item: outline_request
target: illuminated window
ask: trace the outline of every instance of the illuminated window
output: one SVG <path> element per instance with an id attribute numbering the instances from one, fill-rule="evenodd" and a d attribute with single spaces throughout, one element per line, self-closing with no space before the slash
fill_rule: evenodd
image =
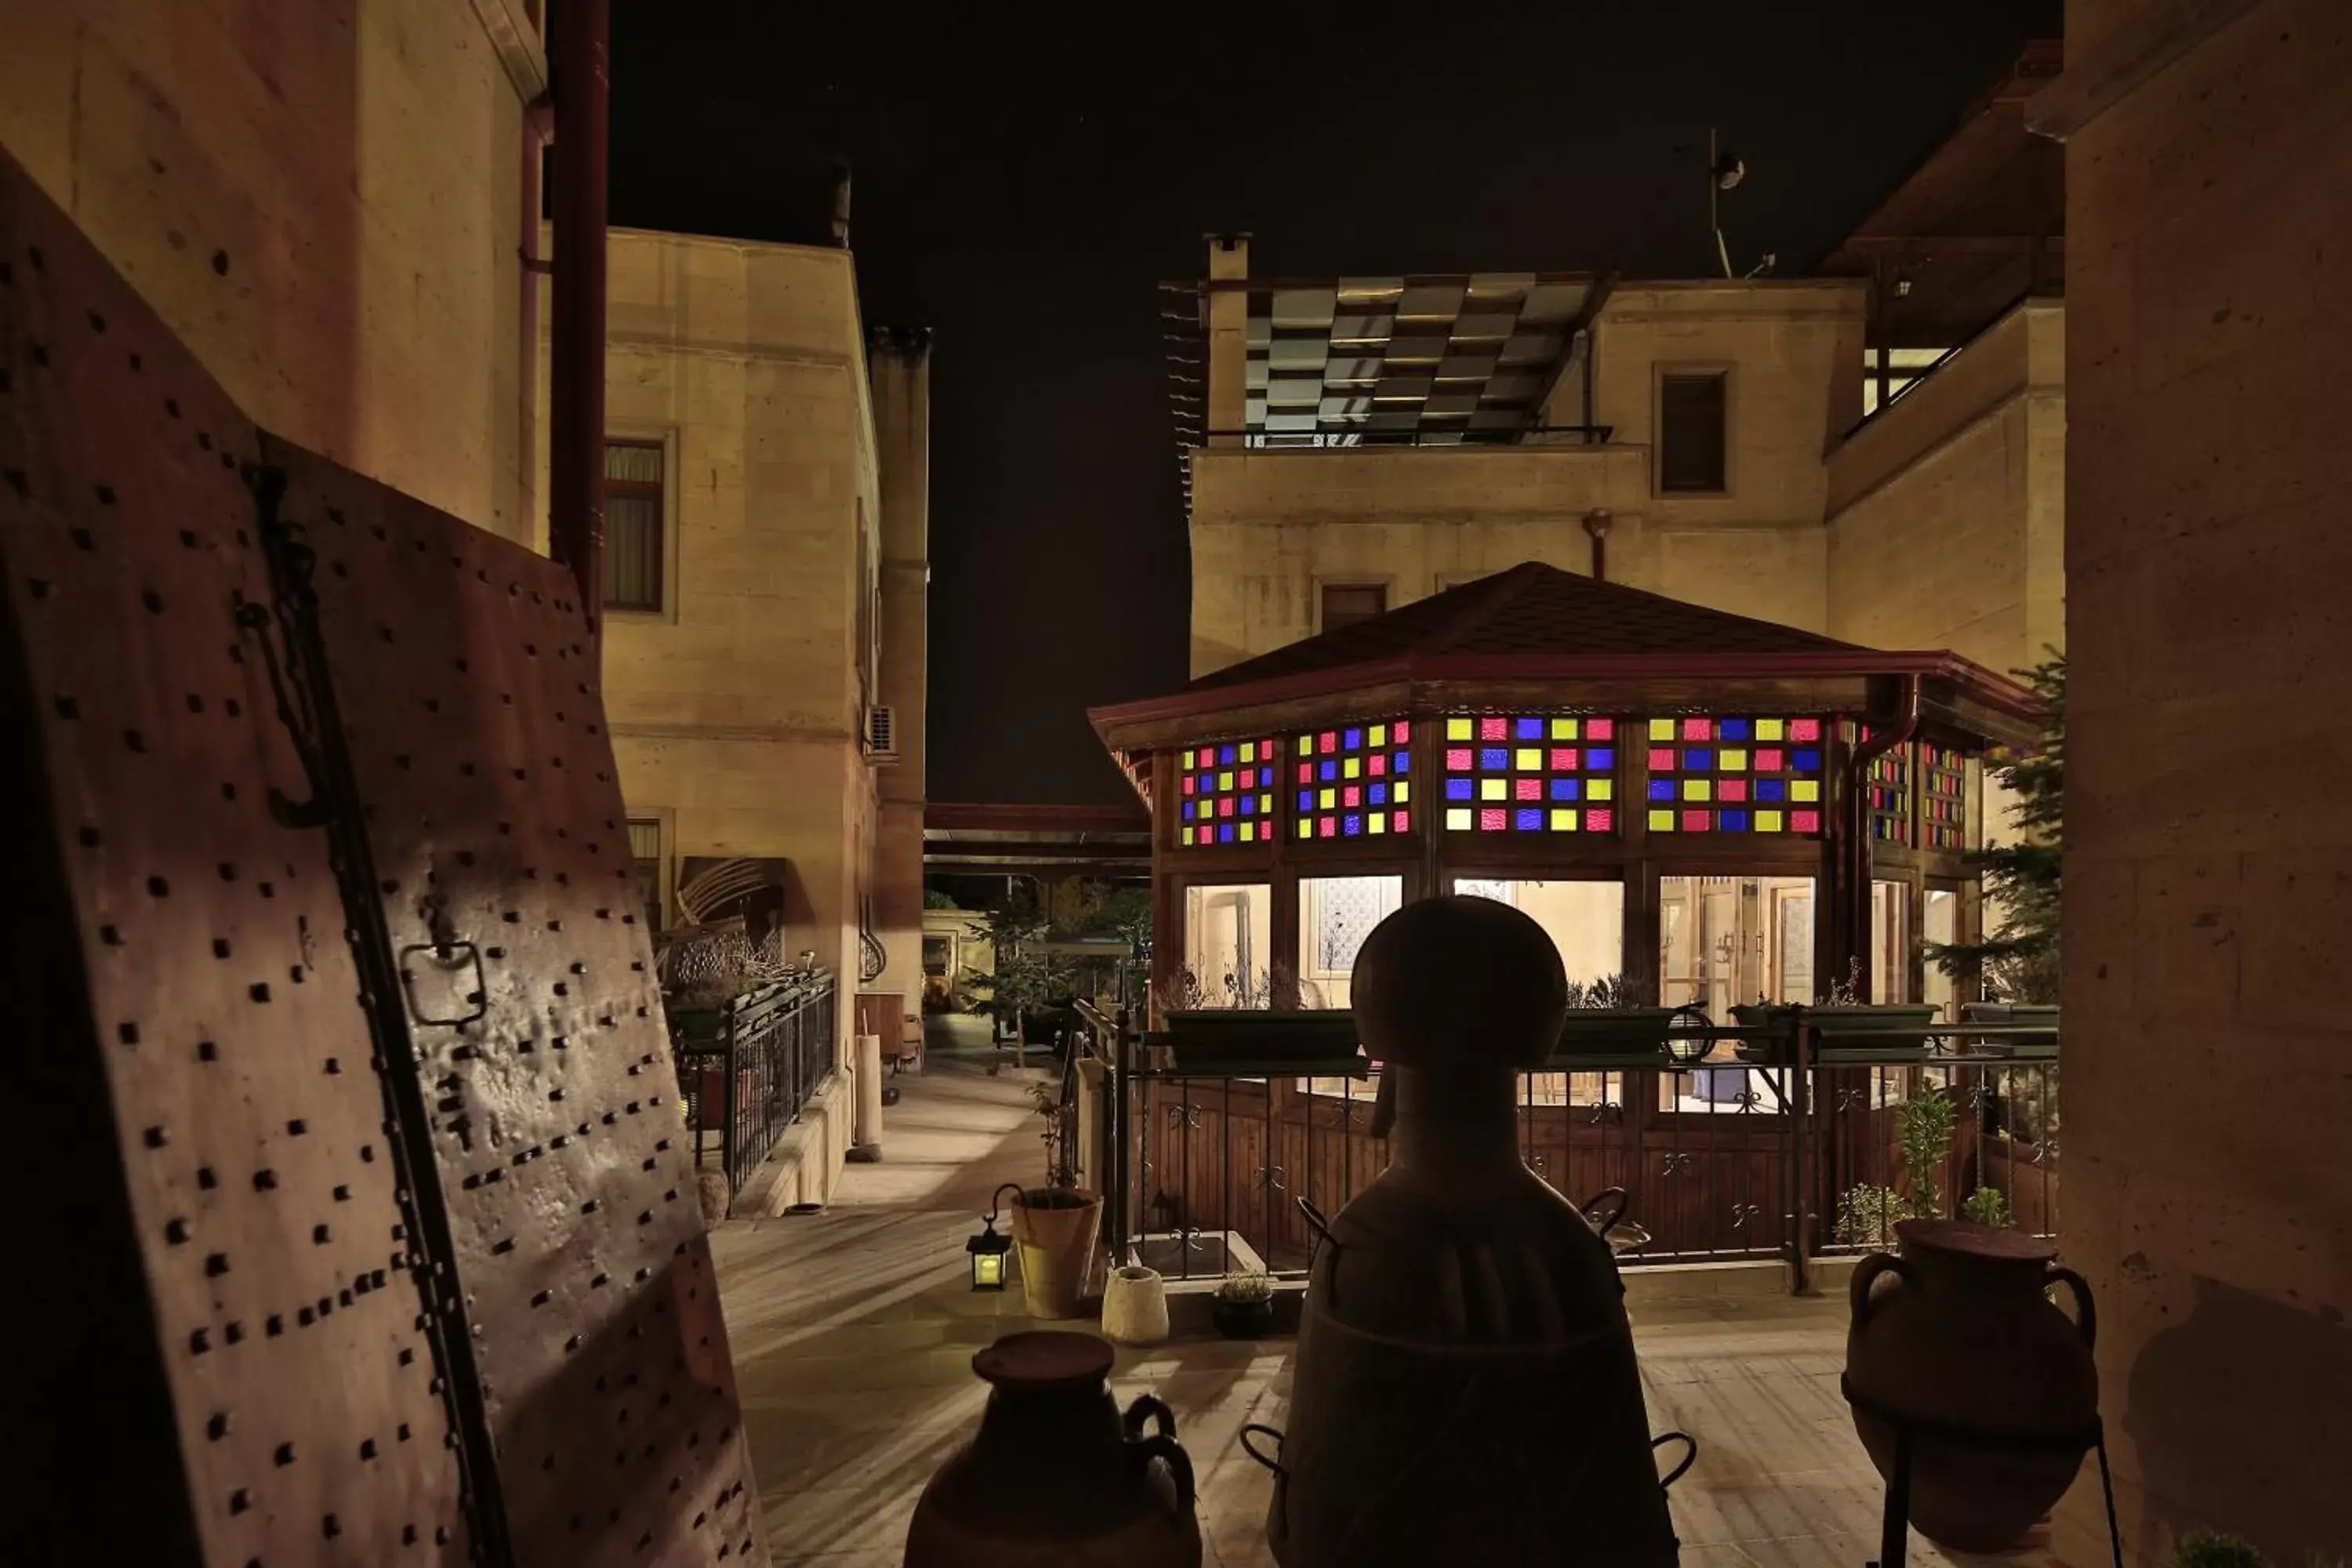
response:
<path id="1" fill-rule="evenodd" d="M 1964 754 L 1947 747 L 1923 743 L 1920 750 L 1923 771 L 1922 827 L 1924 847 L 1930 849 L 1955 852 L 1968 848 L 1967 760 Z"/>
<path id="2" fill-rule="evenodd" d="M 1487 833 L 1614 833 L 1616 826 L 1614 790 L 1618 723 L 1606 716 L 1449 716 L 1444 749 L 1444 824 L 1449 830 Z"/>
<path id="3" fill-rule="evenodd" d="M 1822 831 L 1823 723 L 1817 718 L 1683 717 L 1653 719 L 1648 722 L 1647 826 L 1653 833 L 1739 833 L 1818 835 Z"/>
<path id="4" fill-rule="evenodd" d="M 1872 838 L 1877 842 L 1907 847 L 1909 841 L 1910 747 L 1897 743 L 1872 761 L 1867 782 Z M 1860 738 L 1865 744 L 1881 732 L 1867 726 L 1860 727 Z"/>
<path id="5" fill-rule="evenodd" d="M 1297 736 L 1291 780 L 1295 837 L 1300 840 L 1334 840 L 1406 834 L 1412 826 L 1411 725 L 1407 721 L 1344 724 Z"/>
<path id="6" fill-rule="evenodd" d="M 663 602 L 664 512 L 664 447 L 658 440 L 608 440 L 604 447 L 604 605 L 611 609 L 661 610 Z"/>
<path id="7" fill-rule="evenodd" d="M 1205 745 L 1182 751 L 1178 844 L 1191 847 L 1269 842 L 1274 836 L 1274 794 L 1278 760 L 1276 743 L 1270 739 Z"/>

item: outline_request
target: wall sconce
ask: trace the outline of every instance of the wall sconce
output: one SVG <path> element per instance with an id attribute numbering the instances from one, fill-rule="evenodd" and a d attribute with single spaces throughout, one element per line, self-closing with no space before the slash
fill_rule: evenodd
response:
<path id="1" fill-rule="evenodd" d="M 999 1214 L 995 1199 L 1006 1187 L 1000 1187 L 992 1196 L 991 1208 L 983 1216 L 983 1231 L 968 1238 L 966 1245 L 971 1274 L 971 1288 L 975 1290 L 1004 1290 L 1007 1285 L 1007 1256 L 1013 1246 L 1013 1237 L 998 1233 L 994 1228 Z M 1017 1184 L 1007 1184 L 1018 1192 Z"/>

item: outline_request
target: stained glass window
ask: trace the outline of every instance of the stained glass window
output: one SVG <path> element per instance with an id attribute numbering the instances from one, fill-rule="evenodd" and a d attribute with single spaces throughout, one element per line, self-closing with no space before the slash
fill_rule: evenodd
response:
<path id="1" fill-rule="evenodd" d="M 1297 736 L 1291 785 L 1296 837 L 1301 840 L 1347 839 L 1409 833 L 1412 825 L 1411 724 L 1402 720 L 1337 726 Z"/>
<path id="2" fill-rule="evenodd" d="M 1448 830 L 1486 833 L 1613 833 L 1616 828 L 1614 785 L 1618 721 L 1607 717 L 1482 715 L 1448 717 L 1444 752 L 1444 822 Z"/>
<path id="3" fill-rule="evenodd" d="M 1949 748 L 1923 742 L 1919 750 L 1923 767 L 1922 847 L 1939 851 L 1960 851 L 1967 848 L 1967 769 L 1965 754 Z"/>
<path id="4" fill-rule="evenodd" d="M 1901 846 L 1909 845 L 1910 746 L 1897 743 L 1874 759 L 1870 765 L 1867 782 L 1871 831 L 1874 841 Z M 1860 738 L 1865 744 L 1882 732 L 1865 725 L 1859 728 Z"/>
<path id="5" fill-rule="evenodd" d="M 1192 847 L 1268 842 L 1275 835 L 1274 795 L 1278 765 L 1277 743 L 1269 739 L 1226 742 L 1187 749 L 1181 752 L 1181 805 L 1178 843 Z"/>
<path id="6" fill-rule="evenodd" d="M 1721 832 L 1817 835 L 1821 830 L 1825 727 L 1818 718 L 1685 717 L 1652 719 L 1648 725 L 1647 826 L 1651 832 Z"/>

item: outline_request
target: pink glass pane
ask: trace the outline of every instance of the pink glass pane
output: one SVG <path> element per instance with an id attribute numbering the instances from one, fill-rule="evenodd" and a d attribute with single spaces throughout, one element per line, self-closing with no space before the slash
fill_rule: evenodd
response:
<path id="1" fill-rule="evenodd" d="M 1712 826 L 1712 813 L 1706 810 L 1686 810 L 1682 815 L 1683 831 L 1696 832 L 1707 831 Z"/>
<path id="2" fill-rule="evenodd" d="M 1685 741 L 1704 741 L 1711 738 L 1713 733 L 1713 721 L 1704 718 L 1685 718 L 1682 722 L 1682 738 Z"/>
<path id="3" fill-rule="evenodd" d="M 1799 834 L 1814 834 L 1820 831 L 1820 814 L 1813 810 L 1799 810 L 1791 813 L 1790 820 L 1792 831 Z"/>
<path id="4" fill-rule="evenodd" d="M 1395 833 L 1403 834 L 1410 831 L 1409 812 L 1404 810 L 1397 810 L 1392 815 L 1392 829 Z"/>
<path id="5" fill-rule="evenodd" d="M 1613 720 L 1606 717 L 1589 719 L 1584 721 L 1584 733 L 1587 741 L 1599 742 L 1613 740 Z"/>
<path id="6" fill-rule="evenodd" d="M 1797 742 L 1818 742 L 1821 737 L 1821 724 L 1818 719 L 1794 719 L 1790 723 L 1790 735 L 1791 740 Z"/>
<path id="7" fill-rule="evenodd" d="M 1221 816 L 1230 816 L 1234 814 L 1235 799 L 1232 796 L 1225 796 L 1217 800 L 1218 812 Z"/>
<path id="8" fill-rule="evenodd" d="M 1337 736 L 1335 731 L 1325 731 L 1320 733 L 1318 743 L 1319 752 L 1326 753 L 1335 752 L 1337 746 Z"/>
<path id="9" fill-rule="evenodd" d="M 1318 837 L 1335 837 L 1337 832 L 1337 818 L 1330 816 L 1324 816 L 1318 819 Z"/>
<path id="10" fill-rule="evenodd" d="M 1196 777 L 1192 774 L 1189 773 L 1182 776 L 1181 783 L 1182 795 L 1191 795 L 1195 793 Z"/>
<path id="11" fill-rule="evenodd" d="M 1495 832 L 1504 831 L 1507 824 L 1507 812 L 1497 808 L 1485 808 L 1479 812 L 1479 827 L 1481 831 Z"/>
<path id="12" fill-rule="evenodd" d="M 1541 780 L 1530 777 L 1514 780 L 1514 798 L 1523 801 L 1534 801 L 1541 799 Z"/>
<path id="13" fill-rule="evenodd" d="M 1508 738 L 1507 719 L 1499 717 L 1487 717 L 1479 720 L 1479 738 L 1483 741 L 1503 741 Z"/>
<path id="14" fill-rule="evenodd" d="M 1588 809 L 1585 815 L 1586 831 L 1604 834 L 1613 832 L 1613 812 L 1609 809 Z"/>
<path id="15" fill-rule="evenodd" d="M 1653 749 L 1649 752 L 1648 762 L 1649 770 L 1654 773 L 1669 773 L 1675 771 L 1676 766 L 1676 754 L 1672 749 Z"/>
<path id="16" fill-rule="evenodd" d="M 1779 749 L 1765 749 L 1755 752 L 1753 755 L 1754 770 L 1759 773 L 1769 773 L 1782 772 L 1785 766 L 1785 753 Z"/>
<path id="17" fill-rule="evenodd" d="M 1384 752 L 1374 752 L 1367 759 L 1367 771 L 1370 775 L 1376 777 L 1384 776 L 1387 772 L 1388 754 Z"/>
<path id="18" fill-rule="evenodd" d="M 1302 784 L 1312 784 L 1314 776 L 1314 769 L 1313 764 L 1302 762 L 1297 765 L 1297 782 Z"/>
<path id="19" fill-rule="evenodd" d="M 1466 748 L 1449 748 L 1445 753 L 1445 765 L 1448 771 L 1458 772 L 1471 771 L 1473 764 L 1473 752 Z"/>
<path id="20" fill-rule="evenodd" d="M 1391 726 L 1392 742 L 1399 746 L 1410 744 L 1410 723 L 1406 721 L 1398 721 Z"/>
<path id="21" fill-rule="evenodd" d="M 1341 793 L 1342 805 L 1351 810 L 1361 806 L 1361 792 L 1360 786 L 1350 785 L 1345 787 Z"/>
<path id="22" fill-rule="evenodd" d="M 1580 752 L 1575 748 L 1555 748 L 1550 752 L 1549 768 L 1555 772 L 1575 772 L 1580 766 Z"/>
<path id="23" fill-rule="evenodd" d="M 1726 802 L 1742 802 L 1748 799 L 1748 781 L 1741 778 L 1726 778 L 1717 783 L 1716 788 L 1718 800 Z"/>

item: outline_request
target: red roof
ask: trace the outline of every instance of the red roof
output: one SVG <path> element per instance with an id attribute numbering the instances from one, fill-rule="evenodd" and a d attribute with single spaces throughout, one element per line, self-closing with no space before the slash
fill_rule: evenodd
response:
<path id="1" fill-rule="evenodd" d="M 1186 691 L 1204 691 L 1393 658 L 1434 655 L 1598 657 L 1688 654 L 1727 655 L 1859 652 L 1853 646 L 1785 626 L 1723 612 L 1530 562 L 1433 595 L 1378 616 L 1278 648 L 1193 680 Z"/>

